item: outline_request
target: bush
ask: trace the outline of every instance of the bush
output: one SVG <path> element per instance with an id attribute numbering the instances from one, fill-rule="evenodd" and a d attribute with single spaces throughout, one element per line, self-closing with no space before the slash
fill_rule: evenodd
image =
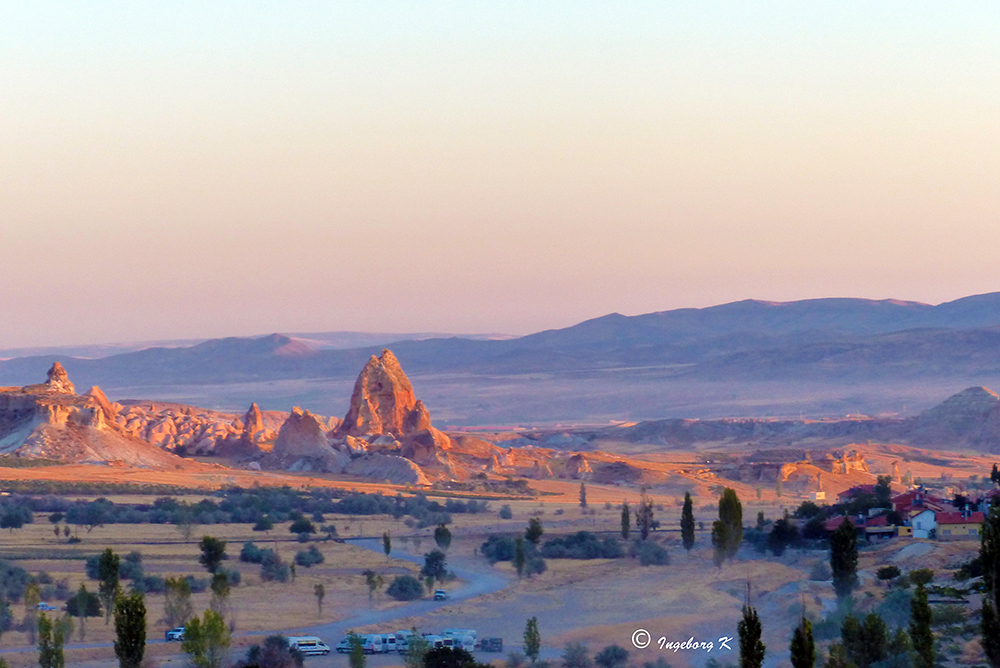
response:
<path id="1" fill-rule="evenodd" d="M 544 559 L 536 553 L 526 554 L 525 569 L 525 574 L 529 576 L 544 573 L 547 569 L 547 565 Z"/>
<path id="2" fill-rule="evenodd" d="M 290 570 L 288 565 L 284 564 L 273 551 L 268 550 L 261 563 L 261 579 L 266 582 L 276 581 L 279 582 L 287 582 L 290 577 Z"/>
<path id="3" fill-rule="evenodd" d="M 141 580 L 132 580 L 132 590 L 146 594 L 160 594 L 165 592 L 165 579 L 159 576 L 144 576 Z"/>
<path id="4" fill-rule="evenodd" d="M 595 663 L 602 668 L 621 668 L 627 663 L 629 655 L 628 651 L 617 645 L 613 644 L 605 647 L 594 658 Z"/>
<path id="5" fill-rule="evenodd" d="M 19 601 L 30 580 L 30 576 L 26 570 L 9 562 L 0 560 L 0 598 L 13 602 Z"/>
<path id="6" fill-rule="evenodd" d="M 594 534 L 586 531 L 580 531 L 570 536 L 550 539 L 541 547 L 541 555 L 547 558 L 585 559 L 610 558 L 620 558 L 624 556 L 622 547 L 619 541 L 613 538 L 598 539 Z"/>
<path id="7" fill-rule="evenodd" d="M 489 536 L 488 540 L 480 546 L 480 552 L 489 560 L 491 564 L 501 561 L 512 561 L 515 555 L 516 549 L 516 542 L 514 538 L 510 536 L 502 536 L 493 534 Z"/>
<path id="8" fill-rule="evenodd" d="M 500 507 L 499 514 L 499 518 L 507 520 L 512 519 L 513 514 L 510 506 L 506 504 Z"/>
<path id="9" fill-rule="evenodd" d="M 385 592 L 397 601 L 410 601 L 422 598 L 424 589 L 422 584 L 413 575 L 404 575 L 395 577 Z"/>
<path id="10" fill-rule="evenodd" d="M 315 565 L 323 563 L 325 559 L 321 552 L 314 546 L 311 546 L 308 550 L 298 551 L 294 560 L 297 565 L 305 567 L 311 567 Z"/>
<path id="11" fill-rule="evenodd" d="M 666 550 L 661 546 L 649 540 L 645 541 L 637 541 L 633 544 L 631 552 L 633 557 L 637 557 L 642 566 L 655 565 L 669 565 L 669 556 Z"/>

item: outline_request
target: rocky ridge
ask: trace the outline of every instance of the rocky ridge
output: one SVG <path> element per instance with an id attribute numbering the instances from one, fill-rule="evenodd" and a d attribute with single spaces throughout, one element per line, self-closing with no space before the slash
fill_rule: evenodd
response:
<path id="1" fill-rule="evenodd" d="M 36 458 L 75 463 L 116 463 L 138 467 L 165 467 L 182 466 L 184 460 L 131 435 L 118 424 L 116 408 L 98 387 L 94 386 L 85 395 L 78 395 L 65 370 L 57 361 L 50 369 L 45 384 L 0 388 L 0 454 L 17 457 Z"/>

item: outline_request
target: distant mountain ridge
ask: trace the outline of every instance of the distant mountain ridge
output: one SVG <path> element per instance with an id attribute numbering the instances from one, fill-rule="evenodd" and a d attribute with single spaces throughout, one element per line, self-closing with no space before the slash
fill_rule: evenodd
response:
<path id="1" fill-rule="evenodd" d="M 942 395 L 959 387 L 1000 384 L 1000 292 L 968 297 L 937 305 L 903 301 L 837 298 L 782 302 L 748 300 L 699 309 L 682 309 L 632 316 L 610 314 L 567 327 L 514 338 L 416 338 L 348 348 L 332 348 L 316 334 L 300 338 L 284 335 L 214 339 L 185 347 L 156 347 L 95 359 L 42 355 L 0 361 L 0 384 L 23 385 L 38 377 L 57 359 L 82 383 L 110 388 L 142 388 L 140 396 L 157 398 L 174 386 L 206 386 L 201 396 L 211 396 L 211 386 L 298 381 L 352 381 L 357 369 L 388 344 L 413 375 L 474 378 L 482 400 L 471 397 L 461 420 L 503 424 L 521 420 L 583 418 L 596 415 L 632 419 L 649 417 L 657 405 L 657 392 L 680 396 L 694 385 L 713 387 L 711 405 L 688 401 L 690 416 L 746 413 L 748 409 L 734 393 L 730 410 L 720 400 L 731 388 L 748 388 L 761 383 L 809 383 L 822 388 L 827 402 L 808 411 L 823 413 L 840 390 L 856 410 L 878 410 L 878 406 L 858 397 L 856 386 L 877 382 L 886 392 L 916 383 L 929 385 L 926 394 Z M 510 395 L 537 393 L 526 410 L 492 399 L 497 388 Z M 304 388 L 292 400 L 305 405 L 320 390 Z M 544 391 L 546 381 L 560 378 L 559 396 Z M 797 402 L 790 407 L 797 414 L 809 405 Z M 565 395 L 567 385 L 581 400 Z M 749 395 L 756 398 L 763 390 L 754 389 Z M 587 383 L 572 381 L 586 375 Z"/>

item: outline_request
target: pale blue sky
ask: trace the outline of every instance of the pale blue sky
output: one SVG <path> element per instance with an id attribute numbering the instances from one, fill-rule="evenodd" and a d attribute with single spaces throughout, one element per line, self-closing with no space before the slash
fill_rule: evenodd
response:
<path id="1" fill-rule="evenodd" d="M 614 310 L 630 314 L 753 297 L 778 300 L 826 296 L 892 297 L 936 302 L 999 289 L 996 254 L 1000 241 L 1000 4 L 990 3 L 504 3 L 252 3 L 5 3 L 0 11 L 0 259 L 1 347 L 314 330 L 521 332 L 566 325 Z"/>

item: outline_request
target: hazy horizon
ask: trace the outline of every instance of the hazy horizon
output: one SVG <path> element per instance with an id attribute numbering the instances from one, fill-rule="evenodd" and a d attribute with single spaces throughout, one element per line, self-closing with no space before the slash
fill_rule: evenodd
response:
<path id="1" fill-rule="evenodd" d="M 786 3 L 610 6 L 594 3 L 399 4 L 332 6 L 323 3 L 189 6 L 24 4 L 7 10 L 0 28 L 0 141 L 6 149 L 0 168 L 0 305 L 4 318 L 0 349 L 254 335 L 271 332 L 442 332 L 522 334 L 566 326 L 614 311 L 628 315 L 754 299 L 780 301 L 837 296 L 937 303 L 996 290 L 995 250 L 1000 244 L 1000 162 L 1000 113 L 1000 6 L 984 2 L 942 7 L 927 3 L 856 5 Z"/>

